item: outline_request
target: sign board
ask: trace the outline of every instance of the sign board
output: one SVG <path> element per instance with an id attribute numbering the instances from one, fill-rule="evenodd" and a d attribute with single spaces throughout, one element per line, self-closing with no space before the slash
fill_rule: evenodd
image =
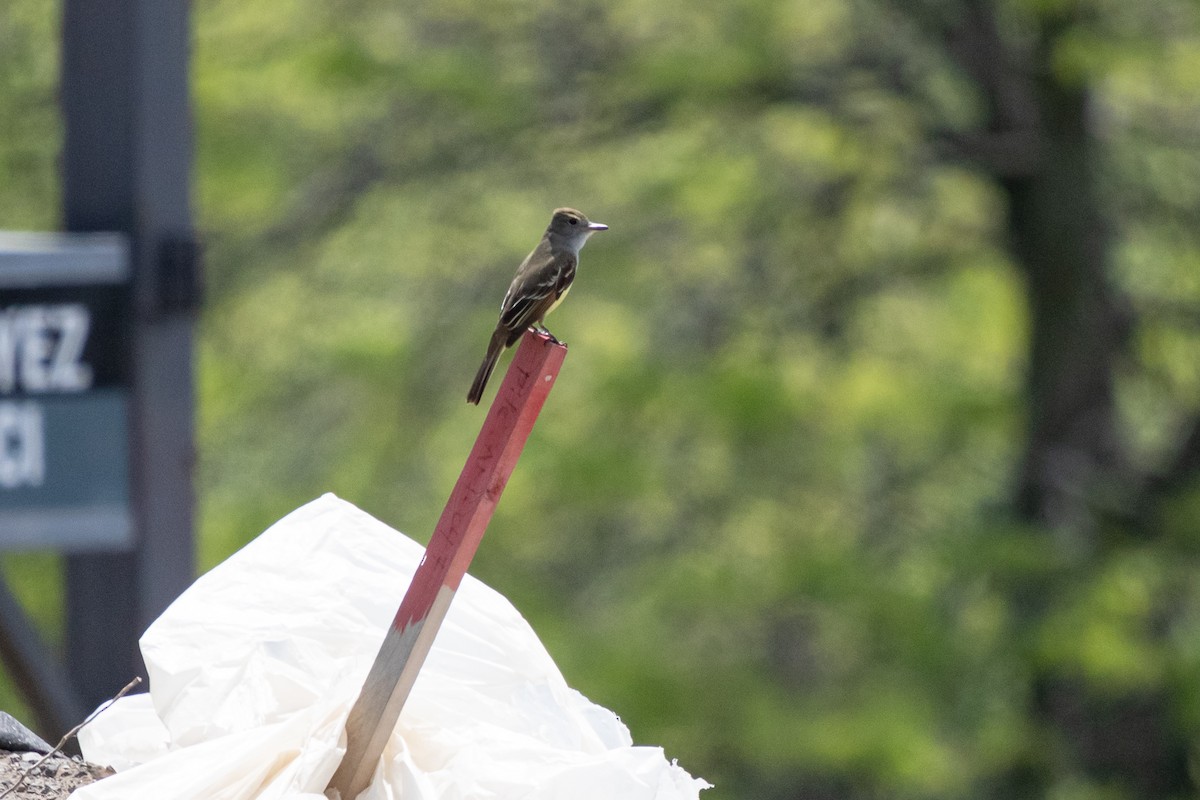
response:
<path id="1" fill-rule="evenodd" d="M 41 234 L 0 232 L 0 549 L 35 548 L 67 550 L 120 549 L 131 545 L 133 537 L 129 473 L 129 398 L 131 383 L 131 268 L 128 241 L 120 234 Z"/>

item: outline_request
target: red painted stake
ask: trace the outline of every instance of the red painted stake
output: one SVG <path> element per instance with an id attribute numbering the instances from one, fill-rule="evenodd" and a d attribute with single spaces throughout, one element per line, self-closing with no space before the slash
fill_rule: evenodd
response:
<path id="1" fill-rule="evenodd" d="M 509 369 L 407 591 L 346 724 L 347 752 L 325 791 L 328 797 L 354 800 L 370 783 L 381 755 L 457 589 L 469 565 L 532 428 L 565 358 L 566 347 L 552 342 L 548 336 L 528 331 L 523 337 Z"/>

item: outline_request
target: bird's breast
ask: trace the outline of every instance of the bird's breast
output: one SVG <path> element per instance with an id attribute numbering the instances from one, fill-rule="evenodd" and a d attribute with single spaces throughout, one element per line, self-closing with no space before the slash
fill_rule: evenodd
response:
<path id="1" fill-rule="evenodd" d="M 569 292 L 570 289 L 570 285 L 566 285 L 561 292 L 547 310 L 547 314 L 555 310 L 558 306 L 565 298 Z"/>

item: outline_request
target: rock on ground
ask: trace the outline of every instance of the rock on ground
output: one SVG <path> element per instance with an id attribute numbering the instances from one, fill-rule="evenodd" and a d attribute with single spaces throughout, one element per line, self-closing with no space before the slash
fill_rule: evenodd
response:
<path id="1" fill-rule="evenodd" d="M 3 800 L 66 800 L 75 789 L 114 774 L 110 768 L 98 766 L 55 753 L 30 773 L 20 788 L 7 795 Z M 15 753 L 0 750 L 0 795 L 18 782 L 22 773 L 36 763 L 41 756 L 35 753 Z"/>

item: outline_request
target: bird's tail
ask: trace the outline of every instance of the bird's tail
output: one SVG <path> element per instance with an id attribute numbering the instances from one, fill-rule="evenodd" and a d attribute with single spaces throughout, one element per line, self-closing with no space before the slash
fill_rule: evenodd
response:
<path id="1" fill-rule="evenodd" d="M 508 329 L 499 326 L 494 333 L 489 343 L 486 355 L 477 372 L 467 397 L 467 403 L 479 404 L 487 383 L 507 343 Z"/>

